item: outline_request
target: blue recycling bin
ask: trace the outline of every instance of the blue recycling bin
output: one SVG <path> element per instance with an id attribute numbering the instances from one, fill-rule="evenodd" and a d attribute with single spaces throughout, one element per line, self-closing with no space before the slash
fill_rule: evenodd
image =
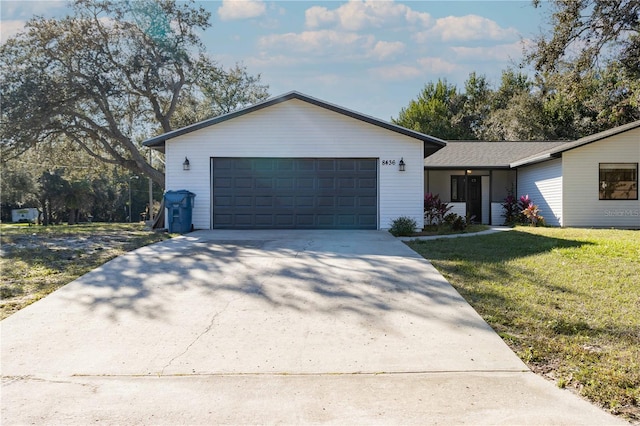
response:
<path id="1" fill-rule="evenodd" d="M 195 194 L 187 190 L 177 190 L 175 191 L 166 191 L 164 195 L 165 205 L 168 211 L 167 223 L 169 232 L 184 234 L 192 231 L 192 211 L 194 203 Z"/>

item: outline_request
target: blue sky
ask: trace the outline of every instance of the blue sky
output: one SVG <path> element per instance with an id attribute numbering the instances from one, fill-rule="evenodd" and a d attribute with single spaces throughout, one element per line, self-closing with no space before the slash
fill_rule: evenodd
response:
<path id="1" fill-rule="evenodd" d="M 201 35 L 208 53 L 221 64 L 228 66 L 240 61 L 254 74 L 261 73 L 263 82 L 269 85 L 271 94 L 276 95 L 294 90 L 385 120 L 395 117 L 419 92 L 425 83 L 442 78 L 462 88 L 471 71 L 486 75 L 492 84 L 498 84 L 501 71 L 509 66 L 517 66 L 522 57 L 522 48 L 546 28 L 547 7 L 535 9 L 529 0 L 491 1 L 300 1 L 230 0 L 196 2 L 211 12 L 211 28 Z M 26 20 L 35 15 L 50 17 L 61 16 L 68 12 L 63 1 L 4 1 L 0 2 L 1 22 L 0 33 L 2 41 L 20 29 Z"/>

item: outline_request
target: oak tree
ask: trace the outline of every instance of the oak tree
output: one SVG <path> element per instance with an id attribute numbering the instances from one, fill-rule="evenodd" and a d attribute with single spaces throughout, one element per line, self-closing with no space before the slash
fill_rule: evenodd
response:
<path id="1" fill-rule="evenodd" d="M 3 104 L 0 126 L 3 160 L 19 155 L 30 147 L 43 142 L 70 141 L 96 159 L 121 166 L 133 173 L 146 175 L 159 185 L 164 186 L 164 172 L 149 163 L 140 142 L 153 135 L 258 101 L 267 97 L 267 86 L 260 84 L 260 76 L 252 76 L 240 65 L 228 70 L 214 62 L 206 53 L 198 33 L 209 27 L 210 13 L 189 3 L 173 0 L 147 0 L 125 1 L 101 0 L 76 0 L 71 3 L 73 14 L 61 19 L 32 18 L 26 25 L 25 29 L 0 47 L 0 90 Z"/>

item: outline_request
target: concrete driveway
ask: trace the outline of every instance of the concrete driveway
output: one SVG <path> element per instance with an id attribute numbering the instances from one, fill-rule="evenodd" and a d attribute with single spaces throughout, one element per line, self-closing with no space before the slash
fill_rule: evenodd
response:
<path id="1" fill-rule="evenodd" d="M 123 255 L 1 322 L 2 424 L 262 424 L 266 423 L 415 424 L 617 424 L 622 422 L 530 372 L 491 329 L 430 264 L 385 231 L 199 231 Z"/>

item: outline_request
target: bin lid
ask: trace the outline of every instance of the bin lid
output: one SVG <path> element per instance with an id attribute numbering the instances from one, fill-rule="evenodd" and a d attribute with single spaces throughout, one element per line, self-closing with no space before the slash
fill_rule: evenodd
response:
<path id="1" fill-rule="evenodd" d="M 178 203 L 182 202 L 185 198 L 190 197 L 195 197 L 195 194 L 187 190 L 171 190 L 165 192 L 164 196 L 165 200 L 169 203 Z"/>

